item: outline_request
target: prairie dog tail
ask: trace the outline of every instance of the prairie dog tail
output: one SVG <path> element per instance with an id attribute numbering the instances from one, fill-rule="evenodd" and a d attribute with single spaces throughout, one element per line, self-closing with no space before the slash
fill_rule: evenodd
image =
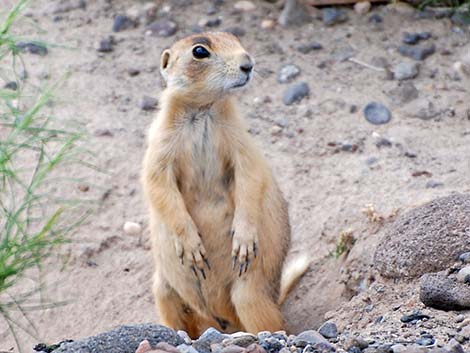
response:
<path id="1" fill-rule="evenodd" d="M 280 292 L 278 302 L 279 305 L 282 305 L 289 293 L 302 276 L 307 270 L 310 264 L 310 261 L 306 254 L 301 256 L 293 260 L 286 264 L 283 270 L 281 277 Z"/>

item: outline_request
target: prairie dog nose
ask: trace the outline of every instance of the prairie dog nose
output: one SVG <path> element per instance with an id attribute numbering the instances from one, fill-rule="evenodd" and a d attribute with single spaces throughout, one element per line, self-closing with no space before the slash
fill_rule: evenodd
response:
<path id="1" fill-rule="evenodd" d="M 251 72 L 253 69 L 254 65 L 253 61 L 250 56 L 245 54 L 245 55 L 240 65 L 240 70 L 247 74 L 251 73 Z"/>

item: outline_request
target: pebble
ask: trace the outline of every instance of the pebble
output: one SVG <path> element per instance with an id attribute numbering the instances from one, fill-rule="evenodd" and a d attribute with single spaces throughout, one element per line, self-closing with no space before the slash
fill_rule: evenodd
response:
<path id="1" fill-rule="evenodd" d="M 431 33 L 430 32 L 426 32 L 414 33 L 404 32 L 402 42 L 405 44 L 414 45 L 418 43 L 422 40 L 426 40 L 432 37 Z"/>
<path id="2" fill-rule="evenodd" d="M 293 81 L 296 77 L 300 75 L 300 68 L 296 65 L 291 64 L 287 64 L 282 67 L 279 72 L 277 77 L 277 81 L 280 83 L 289 83 Z"/>
<path id="3" fill-rule="evenodd" d="M 9 81 L 11 82 L 7 82 L 4 86 L 4 90 L 5 89 L 16 91 L 18 89 L 18 85 L 17 82 L 13 81 Z"/>
<path id="4" fill-rule="evenodd" d="M 103 53 L 106 53 L 111 52 L 114 50 L 115 40 L 113 36 L 109 36 L 105 38 L 104 38 L 99 41 L 95 47 L 96 51 Z"/>
<path id="5" fill-rule="evenodd" d="M 412 104 L 408 105 L 407 110 L 411 116 L 420 119 L 428 121 L 429 120 L 436 118 L 441 114 L 441 110 L 438 109 L 433 102 L 428 99 L 429 98 L 424 97 L 413 102 Z"/>
<path id="6" fill-rule="evenodd" d="M 256 7 L 251 1 L 247 1 L 243 0 L 244 1 L 237 1 L 233 6 L 235 10 L 245 12 L 253 11 L 257 8 Z"/>
<path id="7" fill-rule="evenodd" d="M 126 221 L 123 227 L 124 232 L 129 235 L 136 235 L 141 234 L 142 230 L 142 226 L 139 224 L 135 222 Z"/>
<path id="8" fill-rule="evenodd" d="M 174 353 L 179 353 L 179 350 L 174 346 L 166 342 L 160 342 L 155 346 L 155 350 L 160 351 L 160 353 L 163 351 L 163 352 Z"/>
<path id="9" fill-rule="evenodd" d="M 193 346 L 198 352 L 205 353 L 211 353 L 211 344 L 221 343 L 225 339 L 229 336 L 222 333 L 217 330 L 218 329 L 212 328 L 208 328 L 195 342 L 194 340 Z"/>
<path id="10" fill-rule="evenodd" d="M 336 338 L 338 334 L 338 332 L 337 327 L 335 323 L 330 321 L 327 321 L 321 325 L 318 331 L 318 332 L 326 338 Z"/>
<path id="11" fill-rule="evenodd" d="M 208 18 L 201 19 L 198 23 L 199 26 L 203 27 L 207 27 L 211 28 L 220 26 L 222 22 L 222 19 L 218 17 L 216 18 L 212 18 L 206 19 Z"/>
<path id="12" fill-rule="evenodd" d="M 225 345 L 236 345 L 242 347 L 247 347 L 253 343 L 257 342 L 258 340 L 257 336 L 244 332 L 236 332 L 238 333 L 231 334 L 229 338 L 224 339 L 222 342 Z"/>
<path id="13" fill-rule="evenodd" d="M 374 24 L 378 24 L 383 22 L 383 18 L 378 14 L 372 14 L 369 18 L 369 20 L 368 18 L 369 23 Z"/>
<path id="14" fill-rule="evenodd" d="M 187 332 L 183 330 L 178 330 L 177 333 L 177 335 L 183 339 L 185 344 L 191 344 L 192 342 L 192 341 Z"/>
<path id="15" fill-rule="evenodd" d="M 419 320 L 428 319 L 430 318 L 430 316 L 423 314 L 419 311 L 412 312 L 414 313 L 403 315 L 400 319 L 400 321 L 404 323 L 414 323 Z"/>
<path id="16" fill-rule="evenodd" d="M 44 56 L 48 54 L 48 50 L 46 46 L 41 44 L 30 42 L 20 42 L 16 43 L 16 48 L 22 52 L 26 52 L 37 55 Z"/>
<path id="17" fill-rule="evenodd" d="M 222 348 L 223 349 L 219 352 L 222 353 L 241 353 L 245 351 L 245 348 L 235 345 L 229 345 L 229 346 Z M 211 350 L 213 350 L 212 347 Z"/>
<path id="18" fill-rule="evenodd" d="M 414 85 L 414 84 L 408 81 L 404 81 L 406 82 L 401 82 L 394 88 L 388 92 L 390 98 L 393 104 L 400 106 L 408 103 L 418 98 L 419 97 L 419 93 L 418 89 Z"/>
<path id="19" fill-rule="evenodd" d="M 309 43 L 299 45 L 297 48 L 298 51 L 303 54 L 307 54 L 311 52 L 311 51 L 315 51 L 323 49 L 323 46 L 319 43 L 314 41 Z"/>
<path id="20" fill-rule="evenodd" d="M 361 2 L 357 2 L 354 6 L 354 10 L 357 14 L 362 15 L 364 15 L 369 12 L 371 7 L 371 3 L 368 1 L 359 1 Z"/>
<path id="21" fill-rule="evenodd" d="M 348 350 L 348 352 L 350 348 L 355 347 L 359 348 L 359 350 L 362 350 L 368 347 L 370 345 L 369 344 L 364 338 L 357 336 L 359 337 L 350 337 L 346 340 L 345 345 Z"/>
<path id="22" fill-rule="evenodd" d="M 401 81 L 415 78 L 419 73 L 419 63 L 411 62 L 402 62 L 393 67 L 392 70 L 395 79 Z"/>
<path id="23" fill-rule="evenodd" d="M 463 348 L 458 341 L 452 338 L 447 344 L 444 348 L 449 352 L 452 353 L 465 353 Z"/>
<path id="24" fill-rule="evenodd" d="M 319 332 L 312 330 L 308 330 L 301 333 L 296 337 L 294 339 L 292 343 L 297 347 L 301 347 L 302 348 L 307 346 L 308 345 L 314 345 L 318 343 L 328 343 L 328 342 Z"/>
<path id="25" fill-rule="evenodd" d="M 398 48 L 398 52 L 402 55 L 406 57 L 409 57 L 413 59 L 418 61 L 422 61 L 424 60 L 431 55 L 435 53 L 436 48 L 434 44 L 431 43 L 426 45 L 418 46 L 402 45 Z"/>
<path id="26" fill-rule="evenodd" d="M 51 10 L 49 11 L 53 14 L 57 14 L 69 12 L 73 10 L 82 9 L 86 9 L 87 4 L 85 0 L 68 0 L 64 1 L 59 2 L 61 3 L 54 4 Z"/>
<path id="27" fill-rule="evenodd" d="M 371 123 L 375 125 L 379 125 L 388 123 L 391 119 L 392 116 L 390 110 L 382 104 L 376 102 L 372 102 L 367 104 L 363 111 L 366 120 Z"/>
<path id="28" fill-rule="evenodd" d="M 428 182 L 427 180 L 425 187 L 429 189 L 438 188 L 443 186 L 445 185 L 441 182 L 433 180 L 429 180 Z"/>
<path id="29" fill-rule="evenodd" d="M 464 263 L 470 263 L 470 252 L 465 252 L 459 255 L 459 260 Z"/>
<path id="30" fill-rule="evenodd" d="M 283 103 L 286 105 L 291 105 L 296 102 L 300 101 L 305 97 L 307 97 L 310 93 L 310 89 L 308 83 L 304 82 L 299 82 L 301 83 L 297 83 L 290 86 L 284 91 L 283 96 Z"/>
<path id="31" fill-rule="evenodd" d="M 127 69 L 127 72 L 129 76 L 134 77 L 140 74 L 140 69 L 133 67 L 131 67 Z"/>
<path id="32" fill-rule="evenodd" d="M 118 14 L 120 15 L 116 15 L 114 19 L 112 28 L 113 32 L 118 32 L 126 30 L 132 28 L 136 27 L 137 24 L 133 19 L 126 15 L 124 15 Z"/>
<path id="33" fill-rule="evenodd" d="M 139 104 L 140 109 L 141 109 L 144 111 L 150 111 L 156 109 L 158 102 L 159 101 L 155 98 L 148 96 L 144 95 L 141 100 Z"/>
<path id="34" fill-rule="evenodd" d="M 356 55 L 356 50 L 347 44 L 346 46 L 339 47 L 334 49 L 332 54 L 333 58 L 336 62 L 344 62 Z"/>
<path id="35" fill-rule="evenodd" d="M 177 346 L 178 351 L 181 353 L 199 353 L 193 346 L 185 344 L 180 344 L 182 345 Z M 205 352 L 200 352 L 203 353 Z"/>
<path id="36" fill-rule="evenodd" d="M 322 19 L 324 24 L 328 26 L 332 26 L 339 23 L 342 23 L 348 20 L 348 18 L 347 14 L 343 11 L 339 9 L 332 7 L 327 7 L 329 8 L 324 8 L 322 11 Z"/>
<path id="37" fill-rule="evenodd" d="M 418 339 L 417 338 L 416 342 L 418 345 L 423 346 L 430 346 L 434 344 L 435 343 L 435 339 L 431 337 L 422 337 Z"/>
<path id="38" fill-rule="evenodd" d="M 463 283 L 470 283 L 470 266 L 466 266 L 459 270 L 456 276 L 459 281 Z"/>
<path id="39" fill-rule="evenodd" d="M 245 349 L 245 353 L 266 353 L 265 349 L 258 344 L 254 344 L 256 343 L 250 345 Z"/>
<path id="40" fill-rule="evenodd" d="M 390 347 L 392 352 L 395 353 L 405 353 L 407 349 L 407 347 L 402 344 L 396 344 Z"/>
<path id="41" fill-rule="evenodd" d="M 264 29 L 269 30 L 274 28 L 276 24 L 277 23 L 273 20 L 269 19 L 263 19 L 261 23 L 261 28 Z"/>
<path id="42" fill-rule="evenodd" d="M 176 23 L 170 20 L 165 19 L 161 19 L 153 22 L 146 27 L 146 34 L 161 37 L 169 37 L 175 34 L 177 30 L 177 26 Z"/>

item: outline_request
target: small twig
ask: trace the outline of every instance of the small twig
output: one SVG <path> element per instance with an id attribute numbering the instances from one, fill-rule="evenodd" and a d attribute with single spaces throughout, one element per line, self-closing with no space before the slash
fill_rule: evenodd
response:
<path id="1" fill-rule="evenodd" d="M 349 58 L 348 60 L 359 65 L 373 70 L 382 72 L 387 71 L 383 68 L 377 67 L 359 60 L 354 58 Z"/>

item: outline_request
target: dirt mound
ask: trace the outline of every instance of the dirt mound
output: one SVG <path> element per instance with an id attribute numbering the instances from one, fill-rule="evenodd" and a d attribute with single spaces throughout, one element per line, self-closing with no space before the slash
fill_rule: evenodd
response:
<path id="1" fill-rule="evenodd" d="M 374 258 L 374 264 L 382 276 L 396 278 L 414 278 L 429 272 L 435 272 L 444 269 L 452 264 L 461 253 L 470 250 L 470 194 L 456 194 L 446 197 L 437 199 L 422 206 L 416 208 L 399 217 L 386 228 L 384 238 L 378 246 Z"/>

